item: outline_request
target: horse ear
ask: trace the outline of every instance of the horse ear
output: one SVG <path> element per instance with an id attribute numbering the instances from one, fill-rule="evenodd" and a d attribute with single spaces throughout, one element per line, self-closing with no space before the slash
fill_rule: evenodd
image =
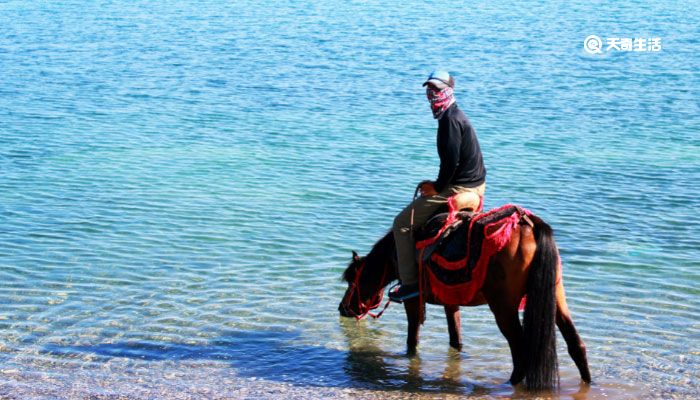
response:
<path id="1" fill-rule="evenodd" d="M 358 261 L 360 258 L 358 254 L 353 250 L 352 252 L 353 256 L 353 261 Z"/>

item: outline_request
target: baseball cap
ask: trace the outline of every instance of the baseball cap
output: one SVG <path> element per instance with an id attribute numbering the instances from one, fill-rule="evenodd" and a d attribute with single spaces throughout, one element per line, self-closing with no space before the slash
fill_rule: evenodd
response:
<path id="1" fill-rule="evenodd" d="M 447 86 L 454 87 L 454 80 L 447 71 L 441 70 L 435 70 L 431 72 L 427 80 L 423 84 L 422 86 L 426 86 L 429 83 L 433 84 L 439 89 L 443 89 L 447 87 Z"/>

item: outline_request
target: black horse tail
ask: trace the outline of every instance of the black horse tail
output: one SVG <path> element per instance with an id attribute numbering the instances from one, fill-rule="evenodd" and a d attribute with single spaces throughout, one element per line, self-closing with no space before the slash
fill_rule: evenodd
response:
<path id="1" fill-rule="evenodd" d="M 556 335 L 555 328 L 556 306 L 556 280 L 559 261 L 559 252 L 553 236 L 553 232 L 550 226 L 538 217 L 532 216 L 535 225 L 534 230 L 537 246 L 533 261 L 529 271 L 527 283 L 527 300 L 523 320 L 525 351 L 525 382 L 527 390 L 535 390 L 550 389 L 558 384 L 558 366 L 556 350 Z"/>

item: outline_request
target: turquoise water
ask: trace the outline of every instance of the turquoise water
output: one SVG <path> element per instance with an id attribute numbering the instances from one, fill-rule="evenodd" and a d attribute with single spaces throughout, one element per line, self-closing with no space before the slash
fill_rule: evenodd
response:
<path id="1" fill-rule="evenodd" d="M 486 307 L 463 310 L 464 352 L 450 352 L 441 308 L 429 307 L 418 358 L 405 358 L 403 309 L 393 305 L 381 320 L 357 323 L 339 318 L 336 309 L 346 286 L 338 280 L 354 249 L 363 253 L 388 229 L 395 214 L 410 200 L 416 182 L 436 176 L 435 127 L 420 83 L 436 65 L 456 75 L 458 101 L 477 129 L 488 170 L 487 208 L 514 201 L 532 210 L 553 225 L 562 253 L 569 305 L 588 349 L 594 385 L 579 388 L 578 376 L 560 338 L 561 397 L 698 397 L 700 390 L 700 288 L 700 103 L 700 11 L 693 5 L 590 2 L 541 6 L 537 2 L 458 7 L 410 1 L 399 6 L 368 2 L 286 3 L 264 2 L 44 2 L 0 1 L 0 363 L 0 398 L 69 398 L 123 396 L 130 398 L 251 397 L 400 397 L 409 390 L 418 397 L 449 394 L 478 397 L 523 395 L 503 383 L 511 372 L 509 350 Z M 586 54 L 582 40 L 591 33 L 604 37 L 661 37 L 662 52 Z"/>

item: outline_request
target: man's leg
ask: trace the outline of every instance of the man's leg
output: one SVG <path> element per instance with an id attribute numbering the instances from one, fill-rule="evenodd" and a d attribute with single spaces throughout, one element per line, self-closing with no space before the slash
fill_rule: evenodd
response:
<path id="1" fill-rule="evenodd" d="M 440 195 L 428 197 L 421 197 L 415 200 L 410 204 L 395 218 L 393 226 L 393 231 L 396 244 L 399 275 L 402 283 L 402 287 L 409 286 L 412 290 L 414 285 L 417 293 L 418 274 L 417 265 L 415 257 L 415 241 L 411 227 L 411 215 L 413 211 L 413 228 L 417 229 L 427 221 L 439 207 L 447 202 L 447 197 Z"/>

